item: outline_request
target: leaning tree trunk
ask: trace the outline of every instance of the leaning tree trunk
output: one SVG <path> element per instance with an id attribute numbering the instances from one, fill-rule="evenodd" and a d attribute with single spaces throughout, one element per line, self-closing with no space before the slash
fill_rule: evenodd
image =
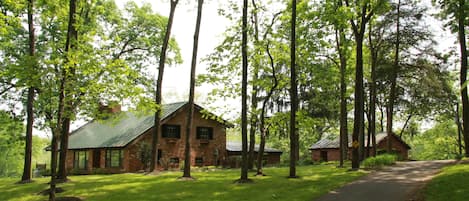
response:
<path id="1" fill-rule="evenodd" d="M 189 103 L 189 112 L 187 120 L 186 129 L 185 157 L 183 177 L 186 178 L 191 178 L 190 165 L 191 165 L 190 144 L 190 137 L 192 134 L 194 107 L 194 101 L 195 79 L 197 59 L 198 47 L 198 43 L 202 13 L 203 0 L 198 0 L 198 5 L 196 25 L 194 36 L 193 50 L 191 66 L 190 84 Z"/>
<path id="2" fill-rule="evenodd" d="M 32 83 L 29 87 L 26 107 L 27 115 L 26 135 L 25 142 L 25 152 L 23 174 L 21 180 L 22 183 L 26 183 L 31 181 L 31 174 L 32 146 L 32 138 L 34 118 L 34 114 L 33 110 L 34 104 L 35 90 Z M 29 55 L 33 61 L 36 61 L 35 56 L 35 36 L 33 16 L 34 14 L 34 0 L 28 0 L 28 18 L 29 40 Z M 31 66 L 30 72 L 34 72 L 37 63 L 33 62 Z"/>
<path id="3" fill-rule="evenodd" d="M 296 10 L 297 2 L 296 0 L 292 0 L 292 8 L 291 31 L 291 44 L 290 49 L 291 47 L 290 54 L 291 63 L 290 70 L 291 76 L 290 80 L 291 84 L 290 94 L 291 100 L 290 123 L 290 163 L 289 178 L 297 178 L 296 171 L 296 163 L 298 159 L 297 149 L 298 145 L 298 129 L 296 119 L 296 114 L 298 107 L 298 97 L 297 86 L 296 63 Z"/>
<path id="4" fill-rule="evenodd" d="M 466 10 L 465 0 L 459 0 L 459 8 L 458 29 L 458 33 L 460 48 L 461 56 L 460 83 L 461 89 L 462 111 L 462 121 L 463 133 L 465 145 L 465 156 L 469 158 L 469 104 L 467 76 L 468 66 L 467 68 L 468 62 L 468 56 L 466 44 L 465 25 L 465 15 L 466 17 L 465 8 Z"/>
<path id="5" fill-rule="evenodd" d="M 266 47 L 266 51 L 268 55 L 270 60 L 270 64 L 272 71 L 272 75 L 274 83 L 272 87 L 263 101 L 261 113 L 260 126 L 261 137 L 257 159 L 257 171 L 256 175 L 264 175 L 262 168 L 263 164 L 263 158 L 266 141 L 266 138 L 268 134 L 268 126 L 265 125 L 265 115 L 267 104 L 271 98 L 278 85 L 278 80 L 276 76 L 275 69 L 274 61 L 269 48 L 269 44 L 267 44 Z M 274 21 L 275 20 L 272 20 L 272 25 Z"/>
<path id="6" fill-rule="evenodd" d="M 178 2 L 178 0 L 171 0 L 170 12 L 168 21 L 166 29 L 165 36 L 160 54 L 157 83 L 155 98 L 155 103 L 157 106 L 161 106 L 162 86 L 163 79 L 164 69 L 166 58 L 167 47 L 168 47 L 170 37 L 172 24 L 173 22 L 175 9 Z M 158 146 L 157 148 L 160 129 L 161 108 L 158 108 L 155 113 L 154 122 L 154 126 L 152 136 L 152 148 L 150 166 L 150 172 L 157 170 Z"/>

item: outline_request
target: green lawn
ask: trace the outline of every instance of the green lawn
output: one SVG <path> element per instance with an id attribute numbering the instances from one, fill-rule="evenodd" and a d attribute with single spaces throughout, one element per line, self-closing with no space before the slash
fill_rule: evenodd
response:
<path id="1" fill-rule="evenodd" d="M 458 165 L 450 166 L 443 169 L 443 171 L 437 176 L 431 180 L 424 190 L 425 201 L 469 201 L 469 164 L 460 164 Z"/>
<path id="2" fill-rule="evenodd" d="M 208 172 L 195 172 L 191 174 L 198 179 L 194 181 L 178 181 L 177 177 L 182 176 L 181 172 L 170 172 L 161 174 L 157 176 L 147 176 L 140 174 L 92 175 L 88 176 L 70 176 L 72 182 L 61 185 L 65 190 L 64 194 L 60 192 L 59 196 L 75 196 L 83 198 L 87 201 L 102 201 L 107 200 L 111 201 L 122 200 L 154 201 L 179 200 L 189 201 L 193 200 L 230 201 L 252 200 L 259 201 L 272 200 L 309 201 L 317 197 L 360 177 L 367 173 L 360 171 L 349 172 L 345 169 L 336 168 L 332 165 L 318 165 L 316 166 L 303 166 L 296 168 L 300 179 L 286 179 L 289 169 L 285 167 L 279 168 L 266 168 L 265 173 L 271 176 L 261 177 L 253 177 L 254 183 L 250 184 L 234 184 L 233 181 L 239 178 L 239 170 L 219 170 Z M 47 187 L 48 178 L 42 178 L 31 184 L 20 185 L 14 184 L 19 179 L 0 179 L 0 200 L 4 201 L 37 200 L 46 200 L 46 196 L 35 195 Z"/>

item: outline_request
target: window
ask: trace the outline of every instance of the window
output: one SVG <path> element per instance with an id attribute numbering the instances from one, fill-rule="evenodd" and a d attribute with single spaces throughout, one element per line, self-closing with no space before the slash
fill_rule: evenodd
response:
<path id="1" fill-rule="evenodd" d="M 106 167 L 109 168 L 115 168 L 122 167 L 122 164 L 123 152 L 124 151 L 115 149 L 113 150 L 106 150 Z"/>
<path id="2" fill-rule="evenodd" d="M 203 158 L 201 157 L 197 157 L 196 156 L 195 161 L 196 166 L 203 166 Z"/>
<path id="3" fill-rule="evenodd" d="M 180 138 L 180 125 L 163 125 L 162 128 L 162 137 L 165 138 Z"/>
<path id="4" fill-rule="evenodd" d="M 87 169 L 87 162 L 88 160 L 87 155 L 87 151 L 75 151 L 74 154 L 74 168 L 77 169 Z"/>
<path id="5" fill-rule="evenodd" d="M 209 140 L 213 139 L 213 128 L 209 127 L 197 127 L 197 131 L 196 136 L 197 139 L 204 139 Z"/>
<path id="6" fill-rule="evenodd" d="M 170 163 L 173 164 L 179 164 L 179 158 L 175 157 L 176 158 L 170 158 Z"/>

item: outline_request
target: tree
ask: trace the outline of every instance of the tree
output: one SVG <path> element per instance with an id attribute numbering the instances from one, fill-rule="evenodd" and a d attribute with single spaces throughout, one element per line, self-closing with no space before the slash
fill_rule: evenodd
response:
<path id="1" fill-rule="evenodd" d="M 296 150 L 298 149 L 299 143 L 298 130 L 296 118 L 296 114 L 298 107 L 298 99 L 296 71 L 296 8 L 297 4 L 296 0 L 292 0 L 291 32 L 290 59 L 291 59 L 290 72 L 290 77 L 291 75 L 290 82 L 291 82 L 290 87 L 291 111 L 290 109 L 290 165 L 289 178 L 297 178 L 296 171 L 296 163 L 299 157 Z"/>
<path id="2" fill-rule="evenodd" d="M 24 162 L 23 174 L 21 180 L 22 183 L 26 183 L 31 181 L 31 170 L 32 148 L 32 140 L 33 132 L 34 114 L 33 109 L 34 105 L 35 91 L 36 90 L 33 83 L 31 83 L 28 89 L 28 94 L 26 108 L 27 114 L 26 137 L 25 149 Z M 33 72 L 36 67 L 35 51 L 35 43 L 34 18 L 34 0 L 28 0 L 28 19 L 29 41 L 29 55 L 32 60 L 30 67 L 30 72 Z"/>
<path id="3" fill-rule="evenodd" d="M 462 127 L 465 146 L 465 153 L 466 157 L 469 157 L 469 101 L 467 85 L 468 57 L 468 53 L 466 41 L 466 35 L 465 31 L 468 24 L 467 17 L 468 8 L 466 0 L 435 0 L 432 2 L 436 3 L 437 2 L 441 8 L 440 17 L 447 20 L 447 23 L 444 25 L 452 32 L 458 34 L 458 39 L 460 51 L 460 73 L 459 77 L 460 81 L 460 88 L 462 107 Z"/>
<path id="4" fill-rule="evenodd" d="M 155 96 L 155 103 L 158 107 L 161 105 L 162 87 L 164 67 L 166 60 L 166 55 L 167 49 L 169 42 L 172 24 L 174 18 L 174 14 L 175 10 L 178 0 L 171 0 L 169 19 L 167 24 L 166 31 L 162 47 L 160 54 L 158 71 L 158 75 Z M 160 128 L 161 108 L 157 108 L 156 113 L 155 111 L 154 129 L 152 137 L 152 156 L 150 166 L 150 171 L 152 172 L 156 170 L 157 164 L 157 151 L 158 137 Z"/>
<path id="5" fill-rule="evenodd" d="M 193 135 L 192 130 L 193 125 L 194 105 L 194 96 L 195 80 L 195 76 L 197 60 L 198 40 L 199 36 L 202 13 L 203 0 L 198 0 L 197 18 L 196 22 L 196 26 L 194 36 L 193 51 L 191 67 L 189 98 L 189 110 L 187 119 L 186 130 L 185 156 L 183 178 L 191 178 L 190 169 L 191 162 L 190 149 L 190 136 Z"/>
<path id="6" fill-rule="evenodd" d="M 243 0 L 242 31 L 242 45 L 241 49 L 242 55 L 242 89 L 241 94 L 242 98 L 241 107 L 241 124 L 242 146 L 242 161 L 241 174 L 240 179 L 236 182 L 241 183 L 253 182 L 248 178 L 248 155 L 247 124 L 247 89 L 248 67 L 247 42 L 247 34 L 248 30 L 247 21 L 247 16 L 248 2 L 247 0 Z"/>

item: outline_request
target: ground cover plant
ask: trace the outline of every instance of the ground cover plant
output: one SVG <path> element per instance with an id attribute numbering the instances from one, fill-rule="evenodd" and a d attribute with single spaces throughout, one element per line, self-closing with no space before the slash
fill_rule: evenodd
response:
<path id="1" fill-rule="evenodd" d="M 469 164 L 467 163 L 465 164 L 460 164 L 444 168 L 440 174 L 431 180 L 429 184 L 425 187 L 424 191 L 425 201 L 465 201 L 469 200 L 469 188 L 468 184 L 469 172 Z"/>
<path id="2" fill-rule="evenodd" d="M 397 156 L 392 154 L 383 154 L 375 157 L 371 157 L 366 159 L 362 162 L 362 164 L 365 168 L 376 169 L 382 168 L 383 166 L 387 166 L 395 164 L 397 160 Z"/>
<path id="3" fill-rule="evenodd" d="M 88 201 L 119 200 L 157 200 L 161 201 L 178 200 L 193 201 L 200 200 L 226 201 L 235 200 L 286 200 L 297 201 L 311 200 L 358 178 L 367 173 L 362 171 L 349 172 L 344 168 L 338 168 L 334 165 L 317 165 L 313 166 L 299 166 L 298 171 L 299 179 L 287 179 L 288 167 L 274 168 L 266 168 L 264 172 L 269 176 L 262 177 L 251 177 L 255 182 L 251 184 L 236 184 L 232 182 L 239 178 L 239 169 L 205 171 L 195 172 L 191 175 L 198 179 L 194 181 L 180 181 L 176 178 L 181 176 L 181 172 L 166 172 L 159 175 L 127 174 L 101 175 L 70 176 L 72 182 L 60 185 L 65 191 L 57 196 L 72 196 L 79 197 Z M 48 178 L 35 179 L 34 183 L 23 185 L 14 184 L 19 179 L 0 179 L 0 201 L 36 201 L 48 199 L 44 196 L 36 194 L 47 188 Z"/>

